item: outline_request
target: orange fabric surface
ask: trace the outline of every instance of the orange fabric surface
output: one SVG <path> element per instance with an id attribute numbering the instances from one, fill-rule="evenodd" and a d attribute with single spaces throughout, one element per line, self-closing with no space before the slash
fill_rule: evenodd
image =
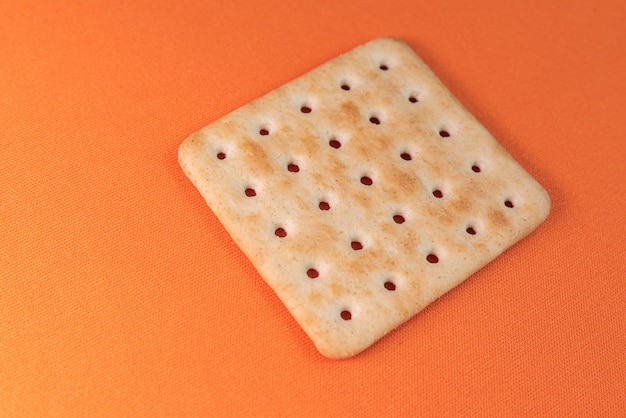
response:
<path id="1" fill-rule="evenodd" d="M 622 1 L 425 1 L 419 0 L 287 2 L 203 1 L 4 1 L 0 10 L 0 416 L 261 416 L 554 415 L 623 416 L 626 412 L 626 143 L 623 127 L 626 105 L 626 3 Z M 358 44 L 386 34 L 406 41 L 515 158 L 548 190 L 553 203 L 551 215 L 534 233 L 359 356 L 342 362 L 324 359 L 232 241 L 177 165 L 176 149 L 187 135 L 234 109 Z"/>

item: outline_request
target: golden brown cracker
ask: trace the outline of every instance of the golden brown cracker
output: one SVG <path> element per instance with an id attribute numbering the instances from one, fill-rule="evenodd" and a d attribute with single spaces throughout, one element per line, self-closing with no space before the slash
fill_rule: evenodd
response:
<path id="1" fill-rule="evenodd" d="M 179 163 L 220 221 L 324 356 L 341 359 L 355 355 L 407 320 L 537 227 L 549 213 L 550 201 L 546 192 L 454 97 L 408 46 L 396 39 L 380 38 L 354 49 L 238 109 L 189 137 L 179 148 Z"/>

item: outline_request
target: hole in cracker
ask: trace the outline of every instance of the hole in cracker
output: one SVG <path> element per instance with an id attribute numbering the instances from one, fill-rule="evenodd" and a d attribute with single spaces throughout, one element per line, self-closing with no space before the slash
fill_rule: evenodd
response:
<path id="1" fill-rule="evenodd" d="M 414 95 L 410 95 L 408 99 L 410 103 L 417 103 L 419 101 L 417 97 Z"/>
<path id="2" fill-rule="evenodd" d="M 405 218 L 401 215 L 399 214 L 397 214 L 393 216 L 393 219 L 396 224 L 403 224 L 405 222 Z"/>
<path id="3" fill-rule="evenodd" d="M 434 197 L 439 198 L 437 199 L 443 198 L 443 192 L 441 190 L 437 189 L 435 189 L 432 193 Z"/>
<path id="4" fill-rule="evenodd" d="M 309 278 L 314 279 L 318 277 L 319 277 L 319 273 L 316 269 L 312 268 L 309 268 L 306 273 Z"/>
<path id="5" fill-rule="evenodd" d="M 244 192 L 247 197 L 252 197 L 256 196 L 256 193 L 255 189 L 251 188 L 246 188 Z"/>
<path id="6" fill-rule="evenodd" d="M 439 261 L 439 260 L 438 256 L 433 253 L 431 253 L 427 255 L 426 259 L 429 263 L 434 264 L 438 263 Z"/>
<path id="7" fill-rule="evenodd" d="M 475 235 L 476 233 L 476 231 L 473 226 L 468 226 L 466 229 L 466 233 L 470 235 Z"/>
<path id="8" fill-rule="evenodd" d="M 342 146 L 341 142 L 334 138 L 329 141 L 329 146 L 335 149 L 338 149 Z"/>
<path id="9" fill-rule="evenodd" d="M 286 237 L 287 235 L 287 233 L 285 229 L 281 227 L 277 228 L 276 228 L 274 232 L 277 237 L 282 238 Z"/>
<path id="10" fill-rule="evenodd" d="M 287 167 L 288 171 L 293 173 L 297 173 L 300 170 L 298 165 L 294 163 L 289 163 Z"/>
<path id="11" fill-rule="evenodd" d="M 357 241 L 352 241 L 351 244 L 351 248 L 355 251 L 359 251 L 363 249 L 363 246 L 361 242 Z"/>
<path id="12" fill-rule="evenodd" d="M 379 66 L 379 69 L 383 71 L 387 71 L 389 69 L 388 65 L 387 65 L 383 63 L 382 62 Z"/>
<path id="13" fill-rule="evenodd" d="M 347 321 L 352 319 L 352 315 L 350 311 L 346 310 L 342 310 L 344 311 L 341 311 L 340 316 L 343 320 Z"/>
<path id="14" fill-rule="evenodd" d="M 476 173 L 480 173 L 481 171 L 481 169 L 479 165 L 475 164 L 473 166 L 472 164 L 471 170 Z"/>
<path id="15" fill-rule="evenodd" d="M 301 112 L 306 114 L 311 113 L 312 110 L 311 107 L 304 105 L 306 106 L 302 106 L 300 109 Z"/>
<path id="16" fill-rule="evenodd" d="M 216 156 L 219 160 L 224 160 L 226 158 L 226 154 L 223 152 L 218 152 Z"/>
<path id="17" fill-rule="evenodd" d="M 349 91 L 351 88 L 349 84 L 345 83 L 344 82 L 341 86 L 341 90 L 342 89 L 346 91 Z"/>
<path id="18" fill-rule="evenodd" d="M 369 177 L 367 176 L 363 176 L 360 178 L 360 182 L 364 185 L 370 186 L 373 184 L 373 180 Z"/>
<path id="19" fill-rule="evenodd" d="M 261 136 L 265 136 L 269 135 L 269 130 L 265 128 L 261 128 L 259 131 L 259 133 Z"/>
<path id="20" fill-rule="evenodd" d="M 511 200 L 507 199 L 506 201 L 505 199 L 504 205 L 508 208 L 514 208 L 514 204 L 513 203 Z"/>
<path id="21" fill-rule="evenodd" d="M 445 129 L 441 129 L 439 132 L 440 137 L 445 138 L 450 137 L 450 133 L 446 130 Z"/>
<path id="22" fill-rule="evenodd" d="M 396 289 L 396 284 L 391 281 L 386 281 L 384 284 L 384 288 L 389 291 L 395 291 Z"/>
<path id="23" fill-rule="evenodd" d="M 412 160 L 412 155 L 407 152 L 402 152 L 400 156 L 403 160 L 408 161 Z"/>
<path id="24" fill-rule="evenodd" d="M 330 209 L 330 204 L 328 202 L 322 201 L 318 204 L 320 210 L 326 211 Z"/>
<path id="25" fill-rule="evenodd" d="M 371 116 L 369 119 L 370 123 L 377 125 L 379 125 L 381 123 L 380 119 L 376 116 Z"/>

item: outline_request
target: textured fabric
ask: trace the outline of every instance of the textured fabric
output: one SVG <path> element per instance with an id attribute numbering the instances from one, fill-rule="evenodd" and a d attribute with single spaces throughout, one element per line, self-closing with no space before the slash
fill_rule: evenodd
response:
<path id="1" fill-rule="evenodd" d="M 626 4 L 622 1 L 415 1 L 411 0 L 290 2 L 284 1 L 4 1 L 0 2 L 0 416 L 255 416 L 560 415 L 619 416 L 626 412 L 626 143 L 623 128 L 626 99 Z M 219 117 L 354 46 L 385 34 L 403 39 L 418 53 L 458 98 L 552 195 L 552 213 L 538 230 L 358 357 L 343 362 L 324 359 L 231 240 L 177 165 L 176 149 L 186 136 Z"/>

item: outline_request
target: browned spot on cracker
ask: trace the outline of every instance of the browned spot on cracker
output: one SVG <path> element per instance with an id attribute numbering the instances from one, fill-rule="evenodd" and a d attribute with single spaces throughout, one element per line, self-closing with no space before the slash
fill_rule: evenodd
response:
<path id="1" fill-rule="evenodd" d="M 332 296 L 336 298 L 343 296 L 346 292 L 344 286 L 341 284 L 335 281 L 334 281 L 329 284 L 329 289 Z"/>
<path id="2" fill-rule="evenodd" d="M 404 254 L 412 254 L 415 248 L 419 247 L 420 241 L 419 236 L 412 230 L 406 228 L 398 241 Z M 396 260 L 393 267 L 395 268 L 396 263 L 399 264 L 401 263 L 401 260 Z"/>
<path id="3" fill-rule="evenodd" d="M 320 140 L 317 138 L 310 135 L 306 135 L 301 138 L 301 143 L 303 146 L 303 151 L 307 157 L 312 158 L 319 150 L 320 145 L 319 144 Z"/>
<path id="4" fill-rule="evenodd" d="M 247 164 L 255 168 L 255 175 L 268 176 L 272 173 L 273 169 L 266 152 L 259 144 L 251 140 L 242 141 L 240 147 L 247 160 Z"/>
<path id="5" fill-rule="evenodd" d="M 510 222 L 508 218 L 504 215 L 502 211 L 497 209 L 490 209 L 487 215 L 489 221 L 494 227 L 499 228 L 503 228 L 508 226 Z"/>
<path id="6" fill-rule="evenodd" d="M 314 291 L 309 294 L 307 299 L 310 303 L 315 306 L 320 304 L 326 297 L 324 294 L 318 291 Z"/>
<path id="7" fill-rule="evenodd" d="M 433 204 L 431 204 L 426 207 L 428 214 L 431 219 L 437 219 L 438 225 L 447 227 L 451 225 L 454 221 L 454 217 L 445 205 L 436 202 Z"/>
<path id="8" fill-rule="evenodd" d="M 367 210 L 372 205 L 371 199 L 372 194 L 369 189 L 373 186 L 366 186 L 361 184 L 359 179 L 353 179 L 355 180 L 350 180 L 355 186 L 348 192 L 346 200 L 350 202 L 351 205 L 359 207 L 360 209 Z"/>
<path id="9" fill-rule="evenodd" d="M 459 213 L 459 214 L 468 213 L 470 214 L 473 213 L 473 200 L 468 197 L 463 196 L 452 200 L 449 204 L 453 211 Z"/>
<path id="10" fill-rule="evenodd" d="M 341 113 L 337 116 L 348 119 L 351 121 L 357 121 L 360 117 L 360 112 L 358 107 L 351 101 L 348 101 L 341 104 Z"/>
<path id="11" fill-rule="evenodd" d="M 413 173 L 410 173 L 392 166 L 383 173 L 384 183 L 381 187 L 384 187 L 386 192 L 390 193 L 395 199 L 402 200 L 408 196 L 417 192 L 421 187 L 421 182 L 417 176 Z"/>

